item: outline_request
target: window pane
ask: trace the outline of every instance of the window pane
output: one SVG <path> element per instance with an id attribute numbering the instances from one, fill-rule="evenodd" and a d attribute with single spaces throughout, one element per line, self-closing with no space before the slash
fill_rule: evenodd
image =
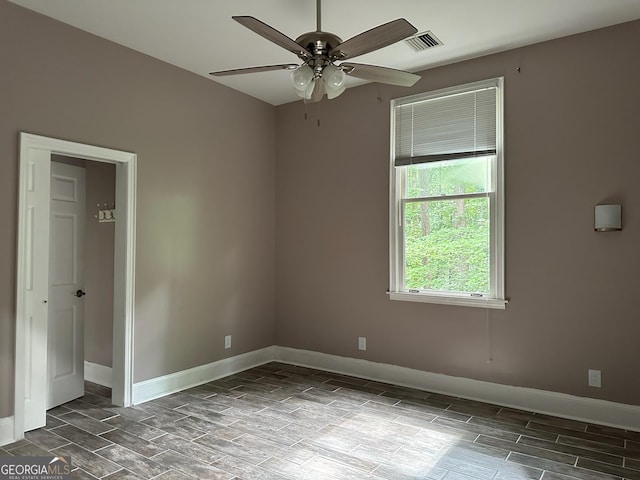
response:
<path id="1" fill-rule="evenodd" d="M 407 175 L 406 198 L 426 197 L 446 195 L 477 193 L 484 193 L 490 191 L 491 185 L 491 171 L 490 166 L 492 157 L 478 157 L 472 158 L 434 162 L 407 166 Z"/>
<path id="2" fill-rule="evenodd" d="M 489 225 L 489 198 L 475 198 L 422 202 L 409 202 L 404 205 L 404 289 L 430 290 L 487 294 L 490 290 L 489 269 L 490 240 Z"/>

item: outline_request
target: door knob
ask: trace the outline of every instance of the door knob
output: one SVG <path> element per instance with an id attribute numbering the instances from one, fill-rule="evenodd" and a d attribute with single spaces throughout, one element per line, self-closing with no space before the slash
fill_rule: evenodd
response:
<path id="1" fill-rule="evenodd" d="M 80 289 L 78 289 L 75 294 L 75 296 L 79 298 L 85 295 L 87 293 Z"/>

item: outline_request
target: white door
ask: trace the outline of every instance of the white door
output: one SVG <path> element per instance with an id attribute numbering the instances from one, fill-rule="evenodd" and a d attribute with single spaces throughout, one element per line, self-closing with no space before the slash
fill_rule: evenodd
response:
<path id="1" fill-rule="evenodd" d="M 24 432 L 44 426 L 46 422 L 46 397 L 44 389 L 47 382 L 46 362 L 47 340 L 49 250 L 50 152 L 33 148 L 26 154 L 21 153 L 21 174 L 20 235 L 17 288 L 18 292 L 16 335 L 16 398 L 15 403 L 16 419 L 24 411 Z M 14 438 L 21 438 L 22 432 L 18 429 Z M 21 335 L 24 340 L 22 345 L 18 340 Z M 24 376 L 24 388 L 20 383 Z"/>
<path id="2" fill-rule="evenodd" d="M 51 172 L 49 288 L 48 343 L 48 387 L 47 410 L 82 396 L 84 392 L 84 270 L 83 264 L 85 209 L 85 168 L 52 162 Z"/>

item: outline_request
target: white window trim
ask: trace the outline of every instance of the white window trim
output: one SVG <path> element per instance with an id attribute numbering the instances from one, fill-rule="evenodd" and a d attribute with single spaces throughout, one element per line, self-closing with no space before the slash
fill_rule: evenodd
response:
<path id="1" fill-rule="evenodd" d="M 389 299 L 394 300 L 497 309 L 505 309 L 508 301 L 505 297 L 505 253 L 504 226 L 505 222 L 504 159 L 504 96 L 503 92 L 504 78 L 500 77 L 486 80 L 391 100 L 390 151 L 390 184 L 389 239 L 390 251 L 389 260 L 390 282 Z M 425 99 L 480 89 L 487 87 L 496 87 L 496 120 L 497 124 L 496 149 L 495 195 L 489 196 L 490 202 L 491 268 L 490 266 L 492 291 L 490 295 L 480 297 L 468 294 L 428 291 L 412 292 L 401 288 L 403 255 L 400 224 L 402 199 L 397 195 L 401 188 L 400 182 L 403 176 L 397 175 L 398 167 L 394 166 L 395 146 L 395 107 L 403 104 Z"/>

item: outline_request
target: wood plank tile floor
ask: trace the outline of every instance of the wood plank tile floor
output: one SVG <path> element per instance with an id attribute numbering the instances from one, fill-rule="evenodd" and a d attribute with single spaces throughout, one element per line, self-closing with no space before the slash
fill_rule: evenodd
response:
<path id="1" fill-rule="evenodd" d="M 117 408 L 110 405 L 110 390 L 87 382 L 85 397 L 48 411 L 46 427 L 26 434 L 26 439 L 0 448 L 0 455 L 70 455 L 75 466 L 74 479 L 213 479 L 236 480 L 334 479 L 535 480 L 640 480 L 640 433 L 621 430 L 521 411 L 280 363 L 272 363 L 130 408 Z"/>

